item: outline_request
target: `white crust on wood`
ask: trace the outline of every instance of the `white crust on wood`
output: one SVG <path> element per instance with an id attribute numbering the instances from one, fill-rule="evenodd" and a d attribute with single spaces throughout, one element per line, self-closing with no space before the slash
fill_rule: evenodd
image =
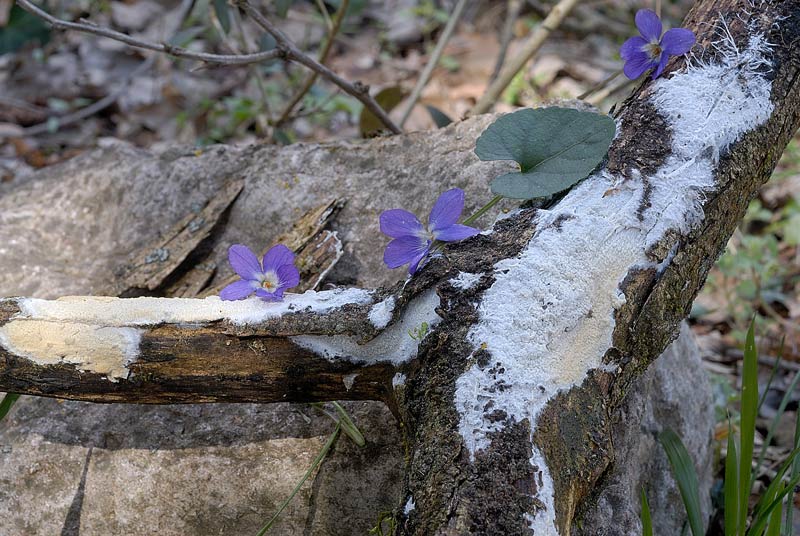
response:
<path id="1" fill-rule="evenodd" d="M 604 170 L 583 181 L 551 211 L 539 211 L 536 234 L 517 258 L 502 260 L 495 265 L 495 281 L 478 306 L 480 319 L 467 336 L 476 349 L 485 348 L 492 356 L 486 368 L 475 364 L 457 380 L 455 402 L 460 415 L 460 432 L 472 458 L 491 444 L 491 434 L 503 429 L 507 422 L 490 417 L 502 411 L 514 422 L 530 421 L 533 431 L 539 413 L 556 393 L 581 384 L 590 370 L 602 367 L 602 357 L 611 346 L 615 312 L 626 301 L 618 285 L 633 268 L 654 265 L 645 252 L 670 232 L 687 233 L 702 221 L 704 196 L 716 186 L 714 174 L 721 154 L 743 135 L 765 122 L 772 113 L 771 84 L 764 76 L 769 46 L 761 36 L 752 36 L 747 50 L 737 50 L 732 40 L 716 44 L 725 51 L 718 63 L 699 63 L 654 83 L 651 101 L 672 131 L 671 155 L 653 175 L 625 180 Z M 531 464 L 537 468 L 537 500 L 545 508 L 524 515 L 535 534 L 555 534 L 554 486 L 543 456 L 534 444 Z M 648 206 L 642 208 L 646 182 L 651 188 Z"/>

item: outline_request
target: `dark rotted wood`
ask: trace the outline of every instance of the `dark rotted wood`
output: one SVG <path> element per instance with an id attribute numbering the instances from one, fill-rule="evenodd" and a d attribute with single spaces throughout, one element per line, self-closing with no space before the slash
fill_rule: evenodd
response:
<path id="1" fill-rule="evenodd" d="M 118 282 L 111 294 L 123 296 L 132 296 L 154 291 L 173 275 L 195 249 L 210 236 L 212 230 L 243 189 L 245 182 L 239 178 L 228 181 L 204 206 L 199 206 L 179 222 L 162 238 L 139 251 L 127 264 L 120 267 L 117 272 Z"/>
<path id="2" fill-rule="evenodd" d="M 342 360 L 331 362 L 300 348 L 288 339 L 280 337 L 239 337 L 208 328 L 161 326 L 145 331 L 140 344 L 140 354 L 130 366 L 128 377 L 111 380 L 100 374 L 80 370 L 73 364 L 39 365 L 25 358 L 13 356 L 0 347 L 0 383 L 2 391 L 97 402 L 114 402 L 164 404 L 168 403 L 322 401 L 342 399 L 389 401 L 395 368 L 387 364 L 361 365 Z"/>

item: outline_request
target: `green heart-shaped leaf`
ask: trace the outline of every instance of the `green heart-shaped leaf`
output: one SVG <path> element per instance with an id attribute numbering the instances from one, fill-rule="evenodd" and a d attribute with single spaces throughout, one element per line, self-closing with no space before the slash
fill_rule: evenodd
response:
<path id="1" fill-rule="evenodd" d="M 486 129 L 477 140 L 475 152 L 481 160 L 515 160 L 520 166 L 520 172 L 509 173 L 495 178 L 490 186 L 495 194 L 514 199 L 530 199 L 547 197 L 566 190 L 587 176 L 604 158 L 615 135 L 615 122 L 609 116 L 572 109 L 551 107 L 538 109 L 525 109 L 502 116 Z"/>

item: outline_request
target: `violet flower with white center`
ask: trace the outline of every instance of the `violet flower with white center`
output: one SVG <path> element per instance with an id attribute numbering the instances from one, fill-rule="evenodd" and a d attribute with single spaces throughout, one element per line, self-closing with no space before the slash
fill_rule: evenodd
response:
<path id="1" fill-rule="evenodd" d="M 285 246 L 281 244 L 275 245 L 265 254 L 261 263 L 253 252 L 244 245 L 236 244 L 229 247 L 229 261 L 233 269 L 242 279 L 224 287 L 220 293 L 220 299 L 225 300 L 241 300 L 253 294 L 266 301 L 279 301 L 283 299 L 284 291 L 298 285 L 300 281 L 300 275 L 298 270 L 294 265 L 294 254 Z"/>
<path id="2" fill-rule="evenodd" d="M 384 253 L 384 263 L 391 269 L 409 264 L 408 272 L 412 275 L 418 270 L 420 264 L 429 252 L 434 241 L 449 242 L 459 241 L 480 234 L 478 229 L 456 223 L 460 216 L 464 206 L 464 190 L 455 188 L 442 193 L 435 203 L 429 215 L 427 228 L 422 224 L 414 214 L 402 209 L 385 210 L 380 216 L 380 231 L 393 239 L 387 246 Z"/>
<path id="3" fill-rule="evenodd" d="M 638 11 L 635 17 L 635 22 L 641 36 L 632 37 L 625 41 L 620 50 L 620 54 L 625 63 L 623 71 L 629 79 L 634 80 L 638 78 L 649 69 L 653 69 L 652 79 L 657 78 L 664 70 L 670 56 L 686 54 L 695 43 L 695 34 L 689 30 L 681 28 L 672 28 L 662 35 L 662 24 L 657 14 L 651 10 L 643 9 Z"/>

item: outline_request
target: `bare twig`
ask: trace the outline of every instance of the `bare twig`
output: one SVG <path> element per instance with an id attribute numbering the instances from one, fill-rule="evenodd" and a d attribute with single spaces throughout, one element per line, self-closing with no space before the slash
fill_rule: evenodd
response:
<path id="1" fill-rule="evenodd" d="M 532 33 L 525 43 L 519 54 L 513 58 L 510 63 L 501 73 L 498 79 L 493 82 L 473 108 L 468 112 L 468 116 L 476 115 L 488 112 L 511 82 L 518 72 L 520 72 L 541 47 L 545 40 L 559 25 L 564 18 L 580 0 L 562 0 L 553 7 L 548 15 L 544 20 Z"/>
<path id="2" fill-rule="evenodd" d="M 85 22 L 70 22 L 59 19 L 42 10 L 28 0 L 17 0 L 18 5 L 30 13 L 44 20 L 57 29 L 64 30 L 73 30 L 92 34 L 122 42 L 132 47 L 165 53 L 175 57 L 190 59 L 210 63 L 236 65 L 255 63 L 276 58 L 281 56 L 281 51 L 276 49 L 252 54 L 234 55 L 222 55 L 190 51 L 182 47 L 171 45 L 167 43 L 157 43 L 141 40 L 120 32 Z"/>
<path id="3" fill-rule="evenodd" d="M 118 87 L 101 99 L 72 113 L 55 118 L 55 124 L 56 129 L 76 123 L 94 115 L 112 105 L 130 89 L 130 82 L 150 69 L 155 60 L 155 56 L 150 56 L 142 62 L 119 82 Z M 170 31 L 171 35 L 177 33 L 194 5 L 194 0 L 183 0 L 175 28 Z M 23 129 L 23 135 L 33 136 L 49 132 L 52 128 L 52 119 Z M 26 0 L 20 0 L 21 7 L 25 8 Z"/>
<path id="4" fill-rule="evenodd" d="M 450 16 L 446 25 L 429 60 L 415 86 L 402 114 L 399 125 L 401 129 L 410 115 L 414 106 L 419 99 L 424 88 L 427 84 L 435 68 L 438 64 L 444 50 L 451 36 L 467 2 L 466 0 L 459 0 Z"/>
<path id="5" fill-rule="evenodd" d="M 601 90 L 607 88 L 621 73 L 622 75 L 622 70 L 617 70 L 593 86 L 577 97 L 578 100 L 584 100 L 591 95 Z"/>
<path id="6" fill-rule="evenodd" d="M 506 17 L 501 35 L 500 50 L 489 83 L 493 83 L 499 75 L 505 60 L 506 54 L 513 35 L 514 24 L 518 17 L 522 4 L 522 0 L 507 0 Z"/>
<path id="7" fill-rule="evenodd" d="M 275 38 L 278 50 L 284 59 L 294 61 L 303 65 L 334 83 L 344 91 L 357 99 L 370 111 L 390 130 L 397 135 L 403 131 L 394 123 L 376 101 L 369 95 L 369 87 L 359 82 L 352 83 L 346 80 L 330 69 L 307 55 L 300 50 L 289 40 L 287 36 L 246 0 L 237 0 L 237 5 L 260 26 Z"/>
<path id="8" fill-rule="evenodd" d="M 118 87 L 99 100 L 70 114 L 55 117 L 44 122 L 26 128 L 22 131 L 24 136 L 35 136 L 49 132 L 55 127 L 57 129 L 77 123 L 98 113 L 112 105 L 123 95 L 130 89 L 130 81 L 138 77 L 147 71 L 154 63 L 155 56 L 151 56 L 142 62 L 119 82 Z"/>
<path id="9" fill-rule="evenodd" d="M 318 58 L 320 65 L 325 63 L 332 48 L 334 41 L 343 21 L 349 5 L 349 0 L 342 0 L 340 5 L 329 28 L 329 35 L 320 52 Z M 289 119 L 294 108 L 311 88 L 316 81 L 319 75 L 316 71 L 312 71 L 306 78 L 302 86 L 295 94 L 286 106 L 276 122 L 276 126 L 280 126 Z M 324 10 L 324 4 L 319 8 Z"/>

